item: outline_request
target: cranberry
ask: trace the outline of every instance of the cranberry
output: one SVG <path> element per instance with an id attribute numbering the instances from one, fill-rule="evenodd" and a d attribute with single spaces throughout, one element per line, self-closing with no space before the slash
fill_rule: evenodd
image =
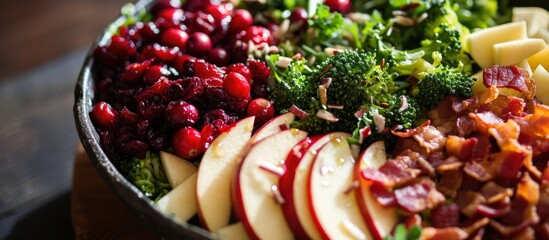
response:
<path id="1" fill-rule="evenodd" d="M 244 76 L 249 83 L 253 82 L 252 81 L 252 75 L 249 68 L 245 65 L 242 63 L 237 63 L 231 65 L 226 68 L 226 72 L 235 72 L 239 73 Z"/>
<path id="2" fill-rule="evenodd" d="M 236 37 L 236 38 L 241 40 L 242 42 L 247 43 L 250 41 L 254 43 L 255 44 L 259 44 L 264 43 L 271 44 L 273 40 L 272 37 L 271 32 L 267 29 L 263 27 L 259 26 L 252 26 L 247 29 L 239 33 Z"/>
<path id="3" fill-rule="evenodd" d="M 134 141 L 130 141 L 123 145 L 123 149 L 126 154 L 137 157 L 142 159 L 146 157 L 146 153 L 148 149 L 148 145 L 144 142 L 136 140 L 132 140 Z"/>
<path id="4" fill-rule="evenodd" d="M 143 25 L 143 26 L 139 31 L 144 41 L 154 41 L 157 36 L 159 35 L 160 31 L 157 26 L 154 22 L 149 22 Z"/>
<path id="5" fill-rule="evenodd" d="M 161 39 L 161 43 L 167 46 L 172 47 L 179 47 L 180 50 L 184 50 L 186 47 L 187 42 L 189 38 L 189 35 L 184 31 L 180 29 L 176 28 L 172 28 L 163 32 Z"/>
<path id="6" fill-rule="evenodd" d="M 191 34 L 188 41 L 187 46 L 188 51 L 193 55 L 196 56 L 201 56 L 207 53 L 211 50 L 212 46 L 212 43 L 208 35 L 204 33 L 200 32 L 196 32 L 192 34 Z"/>
<path id="7" fill-rule="evenodd" d="M 137 114 L 131 111 L 126 107 L 125 107 L 119 112 L 117 120 L 118 118 L 119 123 L 117 124 L 122 125 L 131 125 L 136 124 L 139 120 L 139 118 Z"/>
<path id="8" fill-rule="evenodd" d="M 248 105 L 252 99 L 250 94 L 249 94 L 242 98 L 229 97 L 227 100 L 227 106 L 230 111 L 238 113 L 242 113 L 246 111 Z"/>
<path id="9" fill-rule="evenodd" d="M 253 80 L 254 80 L 258 83 L 266 84 L 271 72 L 269 68 L 266 63 L 256 59 L 248 59 L 247 61 L 249 69 L 252 74 Z"/>
<path id="10" fill-rule="evenodd" d="M 229 61 L 229 56 L 226 50 L 218 47 L 219 48 L 214 48 L 208 52 L 208 61 L 219 66 L 223 66 L 227 64 Z"/>
<path id="11" fill-rule="evenodd" d="M 162 115 L 165 109 L 164 102 L 162 97 L 158 95 L 154 95 L 153 97 L 143 100 L 139 101 L 137 107 L 141 117 L 145 119 L 151 120 L 155 120 L 159 119 Z"/>
<path id="12" fill-rule="evenodd" d="M 152 50 L 155 56 L 159 58 L 160 60 L 165 61 L 170 61 L 174 59 L 179 51 L 179 49 L 178 47 L 170 48 L 156 43 L 152 46 Z"/>
<path id="13" fill-rule="evenodd" d="M 183 18 L 183 12 L 181 9 L 173 8 L 169 8 L 164 10 L 163 10 L 158 13 L 157 18 L 163 18 L 173 23 L 178 24 Z"/>
<path id="14" fill-rule="evenodd" d="M 302 24 L 302 27 L 305 27 L 307 23 L 308 15 L 306 10 L 298 7 L 293 10 L 292 11 L 290 15 L 289 19 L 291 23 L 300 24 Z"/>
<path id="15" fill-rule="evenodd" d="M 117 114 L 116 110 L 113 109 L 108 103 L 104 102 L 97 102 L 99 103 L 95 104 L 91 112 L 91 118 L 94 123 L 98 128 L 102 129 L 106 129 L 111 128 L 115 126 L 115 121 Z"/>
<path id="16" fill-rule="evenodd" d="M 189 28 L 191 32 L 201 32 L 209 35 L 210 34 L 215 30 L 217 25 L 216 24 L 214 17 L 210 14 L 202 11 L 199 11 L 194 14 L 192 19 L 190 19 Z"/>
<path id="17" fill-rule="evenodd" d="M 214 65 L 203 61 L 197 61 L 193 63 L 193 68 L 195 75 L 196 76 L 203 79 L 210 78 L 222 78 L 223 76 L 223 72 L 221 69 Z"/>
<path id="18" fill-rule="evenodd" d="M 226 76 L 223 82 L 223 87 L 226 92 L 231 96 L 238 98 L 243 98 L 247 96 L 250 92 L 251 88 L 249 83 L 244 76 L 239 73 L 235 72 L 229 72 Z"/>
<path id="19" fill-rule="evenodd" d="M 338 12 L 345 14 L 349 13 L 351 10 L 351 1 L 349 0 L 325 0 L 324 4 L 328 6 L 329 7 L 331 11 Z"/>
<path id="20" fill-rule="evenodd" d="M 207 5 L 204 10 L 205 12 L 209 13 L 213 17 L 216 24 L 218 27 L 223 22 L 225 18 L 229 17 L 233 12 L 233 10 L 234 6 L 230 3 L 221 3 L 223 4 L 216 5 L 210 4 L 212 5 Z"/>
<path id="21" fill-rule="evenodd" d="M 158 65 L 154 65 L 148 68 L 143 77 L 144 82 L 148 85 L 152 85 L 156 83 L 160 78 L 164 76 L 168 76 L 171 74 L 169 70 L 164 67 L 166 66 Z"/>
<path id="22" fill-rule="evenodd" d="M 261 98 L 257 98 L 253 100 L 252 100 L 248 106 L 247 109 L 247 116 L 255 116 L 255 124 L 256 126 L 260 126 L 262 125 L 271 119 L 272 119 L 275 113 L 274 105 L 269 101 L 267 99 Z"/>
<path id="23" fill-rule="evenodd" d="M 191 126 L 196 123 L 199 117 L 199 113 L 197 108 L 195 106 L 184 101 L 173 101 L 168 104 L 165 110 L 165 115 L 166 119 L 170 125 L 176 128 Z"/>
<path id="24" fill-rule="evenodd" d="M 142 76 L 150 65 L 150 61 L 145 61 L 143 62 L 133 63 L 126 66 L 125 70 L 121 75 L 122 80 L 126 82 L 132 82 L 136 80 Z"/>
<path id="25" fill-rule="evenodd" d="M 253 17 L 250 12 L 244 9 L 239 9 L 235 10 L 233 15 L 229 23 L 229 31 L 236 32 L 245 30 L 252 26 L 253 22 Z"/>
<path id="26" fill-rule="evenodd" d="M 175 132 L 172 141 L 172 146 L 174 149 L 175 154 L 183 158 L 187 159 L 191 159 L 195 158 L 199 156 L 201 152 L 201 133 L 197 130 L 191 127 L 184 127 Z"/>
<path id="27" fill-rule="evenodd" d="M 181 1 L 179 0 L 157 0 L 153 5 L 150 10 L 153 15 L 155 15 L 159 12 L 164 10 L 169 9 L 181 8 Z"/>

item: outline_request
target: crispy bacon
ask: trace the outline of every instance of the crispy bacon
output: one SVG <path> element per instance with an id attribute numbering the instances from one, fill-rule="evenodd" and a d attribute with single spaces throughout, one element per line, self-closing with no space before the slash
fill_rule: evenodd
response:
<path id="1" fill-rule="evenodd" d="M 486 202 L 486 199 L 479 193 L 472 191 L 459 191 L 457 196 L 455 199 L 456 204 L 459 206 L 460 212 L 466 216 L 471 217 L 473 217 L 477 212 L 477 208 L 479 204 L 482 204 Z"/>
<path id="2" fill-rule="evenodd" d="M 396 136 L 403 138 L 407 138 L 412 137 L 417 134 L 418 134 L 423 131 L 423 129 L 431 124 L 430 120 L 427 120 L 419 126 L 413 129 L 408 129 L 404 131 L 401 131 L 391 130 L 391 133 Z"/>
<path id="3" fill-rule="evenodd" d="M 466 232 L 459 228 L 455 227 L 451 227 L 439 229 L 434 228 L 430 227 L 427 227 L 422 229 L 422 233 L 421 234 L 420 239 L 427 240 L 451 240 L 449 239 L 456 240 L 465 239 L 469 236 Z"/>
<path id="4" fill-rule="evenodd" d="M 398 189 L 394 191 L 396 202 L 397 200 L 398 205 L 408 212 L 413 213 L 418 213 L 427 209 L 431 209 L 439 205 L 445 201 L 445 197 L 439 192 L 436 189 L 432 180 L 422 179 L 420 181 L 414 184 L 403 187 Z"/>
<path id="5" fill-rule="evenodd" d="M 412 137 L 421 145 L 421 146 L 425 148 L 427 152 L 435 151 L 439 150 L 444 147 L 446 141 L 446 137 L 435 127 L 431 125 L 430 125 L 421 129 L 421 131 L 417 134 Z"/>
<path id="6" fill-rule="evenodd" d="M 418 175 L 412 171 L 408 171 L 408 166 L 401 161 L 390 160 L 378 169 L 371 168 L 367 168 L 362 170 L 362 177 L 375 183 L 388 187 L 388 188 L 411 181 Z"/>
<path id="7" fill-rule="evenodd" d="M 520 68 L 515 65 L 510 66 L 493 66 L 488 68 L 483 71 L 483 82 L 486 87 L 496 86 L 502 88 L 510 88 L 518 91 L 522 93 L 528 99 L 532 99 L 535 92 L 535 84 L 534 80 L 530 78 L 528 72 L 524 69 Z"/>
<path id="8" fill-rule="evenodd" d="M 457 196 L 457 192 L 461 187 L 463 180 L 463 175 L 462 171 L 458 170 L 453 170 L 455 171 L 450 171 L 443 175 L 437 185 L 437 189 L 447 197 L 454 198 Z"/>

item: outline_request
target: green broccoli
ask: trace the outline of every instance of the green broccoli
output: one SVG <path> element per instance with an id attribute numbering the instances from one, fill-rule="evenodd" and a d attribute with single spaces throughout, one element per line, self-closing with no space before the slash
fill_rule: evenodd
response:
<path id="1" fill-rule="evenodd" d="M 293 104 L 301 108 L 308 108 L 317 96 L 316 93 L 318 88 L 318 84 L 312 83 L 308 75 L 312 74 L 312 70 L 306 65 L 306 61 L 302 59 L 294 60 L 284 69 L 277 67 L 277 63 L 280 57 L 279 55 L 271 55 L 266 57 L 266 61 L 272 72 L 273 77 L 270 84 L 269 99 L 272 99 L 274 103 L 275 109 L 284 112 L 288 110 Z"/>
<path id="2" fill-rule="evenodd" d="M 417 119 L 422 118 L 422 111 L 415 99 L 405 95 L 392 94 L 390 100 L 382 105 L 373 104 L 369 104 L 364 107 L 364 113 L 358 120 L 357 126 L 350 141 L 354 143 L 360 143 L 364 146 L 367 146 L 372 143 L 379 140 L 384 140 L 387 149 L 392 149 L 396 143 L 396 136 L 392 135 L 390 130 L 395 129 L 409 129 L 415 127 Z M 360 133 L 366 128 L 369 128 L 369 136 L 364 136 Z"/>
<path id="3" fill-rule="evenodd" d="M 351 132 L 356 128 L 357 120 L 354 114 L 366 104 L 374 103 L 379 104 L 389 101 L 392 93 L 397 89 L 393 81 L 394 75 L 390 74 L 377 62 L 375 54 L 370 52 L 356 51 L 342 51 L 329 58 L 325 61 L 315 66 L 312 73 L 308 78 L 311 85 L 315 90 L 316 96 L 315 101 L 309 102 L 308 108 L 302 109 L 309 113 L 309 117 L 303 119 L 295 122 L 292 126 L 315 133 L 331 131 L 344 131 Z M 334 115 L 338 118 L 338 122 L 330 122 L 320 118 L 315 114 L 320 110 L 326 110 Z M 321 102 L 321 94 L 318 87 L 324 82 L 330 82 L 326 84 L 326 102 Z"/>
<path id="4" fill-rule="evenodd" d="M 166 176 L 158 154 L 148 152 L 147 151 L 145 159 L 141 159 L 134 157 L 121 162 L 121 171 L 127 179 L 129 181 L 148 197 L 153 200 L 156 201 L 169 192 L 171 188 Z"/>
<path id="5" fill-rule="evenodd" d="M 500 24 L 511 21 L 511 9 L 508 5 L 507 1 L 495 0 L 479 0 L 475 1 L 467 0 L 451 0 L 454 11 L 458 14 L 459 21 L 470 29 L 483 28 L 491 27 Z"/>
<path id="6" fill-rule="evenodd" d="M 464 98 L 468 98 L 472 96 L 472 86 L 476 79 L 469 74 L 462 71 L 459 67 L 455 68 L 451 68 L 446 66 L 438 66 L 429 71 L 424 73 L 422 78 L 418 82 L 416 86 L 412 91 L 412 96 L 417 100 L 419 105 L 423 108 L 428 109 L 435 107 L 440 100 L 447 96 L 455 96 Z"/>

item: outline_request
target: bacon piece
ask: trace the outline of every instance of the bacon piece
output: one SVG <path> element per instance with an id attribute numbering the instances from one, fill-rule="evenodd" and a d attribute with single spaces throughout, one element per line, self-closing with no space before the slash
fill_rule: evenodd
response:
<path id="1" fill-rule="evenodd" d="M 455 201 L 459 208 L 461 213 L 463 213 L 465 216 L 472 217 L 476 214 L 476 210 L 478 205 L 486 202 L 485 198 L 479 193 L 472 191 L 459 191 L 455 200 Z"/>
<path id="2" fill-rule="evenodd" d="M 467 162 L 464 168 L 464 172 L 468 175 L 480 182 L 485 182 L 493 179 L 494 175 L 490 169 L 486 167 L 487 163 L 482 164 L 476 161 L 470 161 L 472 162 Z"/>
<path id="3" fill-rule="evenodd" d="M 403 138 L 407 138 L 412 137 L 417 134 L 418 134 L 423 131 L 423 129 L 431 124 L 431 120 L 427 120 L 419 126 L 413 129 L 408 129 L 404 131 L 399 131 L 391 130 L 391 133 L 396 136 Z"/>
<path id="4" fill-rule="evenodd" d="M 431 209 L 439 205 L 445 201 L 445 197 L 439 192 L 436 189 L 433 182 L 427 179 L 423 179 L 418 182 L 414 184 L 403 187 L 394 191 L 395 198 L 399 206 L 408 212 L 413 213 L 418 213 L 427 209 Z"/>
<path id="5" fill-rule="evenodd" d="M 505 215 L 511 211 L 511 210 L 510 206 L 506 206 L 501 208 L 494 208 L 484 204 L 479 204 L 476 209 L 477 212 L 483 216 L 491 218 L 497 218 Z"/>
<path id="6" fill-rule="evenodd" d="M 440 181 L 437 186 L 437 189 L 447 197 L 454 198 L 456 197 L 457 193 L 461 186 L 463 181 L 463 175 L 462 171 L 458 170 L 453 170 L 455 171 L 450 171 L 443 175 L 442 176 Z"/>
<path id="7" fill-rule="evenodd" d="M 397 205 L 395 197 L 393 193 L 385 187 L 381 185 L 377 184 L 373 184 L 370 186 L 370 190 L 372 194 L 377 201 L 381 205 L 385 207 L 393 207 Z"/>
<path id="8" fill-rule="evenodd" d="M 423 128 L 422 129 L 419 133 L 413 136 L 413 137 L 421 146 L 425 148 L 427 152 L 430 152 L 439 150 L 444 147 L 446 141 L 446 137 L 435 127 L 430 125 Z"/>
<path id="9" fill-rule="evenodd" d="M 493 113 L 491 112 L 483 112 L 479 113 L 469 113 L 469 117 L 475 121 L 475 130 L 480 132 L 487 133 L 489 128 L 495 125 L 496 124 L 503 123 L 503 120 Z"/>
<path id="10" fill-rule="evenodd" d="M 481 190 L 480 188 L 480 193 L 485 197 L 487 204 L 490 204 L 498 202 L 504 202 L 506 198 L 508 198 L 507 199 L 513 195 L 513 190 L 509 188 L 505 188 L 499 185 L 492 181 L 491 181 L 482 186 Z"/>
<path id="11" fill-rule="evenodd" d="M 535 107 L 533 115 L 527 118 L 528 121 L 532 129 L 532 132 L 536 134 L 537 137 L 544 137 L 548 135 L 549 135 L 549 106 L 541 104 L 536 104 Z"/>
<path id="12" fill-rule="evenodd" d="M 493 66 L 488 68 L 483 71 L 483 82 L 486 87 L 496 86 L 502 88 L 510 88 L 518 91 L 522 93 L 528 99 L 532 99 L 535 92 L 535 84 L 534 80 L 530 78 L 528 72 L 524 69 L 520 68 L 515 65 L 510 66 Z"/>
<path id="13" fill-rule="evenodd" d="M 458 205 L 453 203 L 446 205 L 441 205 L 433 209 L 430 214 L 431 218 L 431 223 L 433 227 L 438 228 L 454 227 L 458 226 L 459 222 L 459 217 L 460 215 Z"/>
<path id="14" fill-rule="evenodd" d="M 445 239 L 450 240 L 450 239 L 455 240 L 466 239 L 469 235 L 463 230 L 459 228 L 455 227 L 443 228 L 439 229 L 430 227 L 425 227 L 424 229 L 423 227 L 421 234 L 420 239 L 425 240 L 441 240 Z"/>
<path id="15" fill-rule="evenodd" d="M 390 160 L 378 169 L 370 168 L 366 168 L 362 170 L 362 177 L 375 183 L 385 186 L 389 188 L 399 184 L 403 184 L 412 180 L 418 175 L 413 172 L 408 170 L 408 166 L 401 161 Z"/>
<path id="16" fill-rule="evenodd" d="M 475 121 L 469 118 L 464 116 L 465 117 L 459 117 L 456 121 L 457 133 L 458 131 L 459 136 L 464 137 L 465 137 L 469 135 L 474 131 L 475 127 Z"/>

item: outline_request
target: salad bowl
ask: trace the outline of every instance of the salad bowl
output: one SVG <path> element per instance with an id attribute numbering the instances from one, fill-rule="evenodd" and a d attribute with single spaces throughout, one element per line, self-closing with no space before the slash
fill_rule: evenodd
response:
<path id="1" fill-rule="evenodd" d="M 157 204 L 130 182 L 126 178 L 113 163 L 101 145 L 101 138 L 94 126 L 90 113 L 94 107 L 96 92 L 94 67 L 94 51 L 97 47 L 107 44 L 113 33 L 112 29 L 116 29 L 127 21 L 128 15 L 124 15 L 115 20 L 97 39 L 91 47 L 89 52 L 86 57 L 76 84 L 75 93 L 74 116 L 80 140 L 88 156 L 102 178 L 127 205 L 136 212 L 138 216 L 144 220 L 160 236 L 167 239 L 215 239 L 217 236 L 200 227 L 199 219 L 194 218 L 187 222 L 181 221 L 172 215 L 166 213 L 159 208 Z M 134 4 L 130 15 L 137 16 L 140 12 L 150 10 L 154 4 L 154 0 L 141 0 Z"/>

